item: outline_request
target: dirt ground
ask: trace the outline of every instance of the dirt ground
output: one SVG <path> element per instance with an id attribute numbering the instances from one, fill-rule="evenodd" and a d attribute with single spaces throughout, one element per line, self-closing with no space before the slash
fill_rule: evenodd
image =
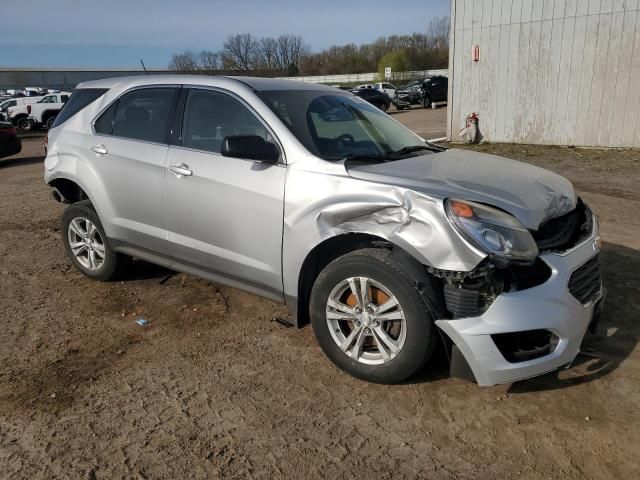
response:
<path id="1" fill-rule="evenodd" d="M 430 370 L 403 385 L 381 387 L 356 380 L 334 369 L 316 344 L 310 328 L 286 328 L 271 319 L 288 315 L 284 306 L 232 289 L 220 288 L 193 277 L 169 272 L 142 262 L 135 262 L 122 282 L 96 283 L 83 277 L 65 260 L 59 227 L 63 206 L 54 202 L 43 182 L 39 141 L 27 140 L 21 157 L 0 161 L 0 478 L 22 479 L 291 478 L 390 478 L 475 479 L 504 478 L 623 479 L 640 478 L 640 287 L 640 152 L 509 146 L 474 147 L 540 165 L 568 176 L 600 217 L 608 298 L 599 334 L 588 339 L 586 355 L 580 355 L 572 368 L 514 384 L 485 388 L 447 376 L 446 363 L 438 358 Z M 144 328 L 133 322 L 142 316 L 150 322 Z"/>

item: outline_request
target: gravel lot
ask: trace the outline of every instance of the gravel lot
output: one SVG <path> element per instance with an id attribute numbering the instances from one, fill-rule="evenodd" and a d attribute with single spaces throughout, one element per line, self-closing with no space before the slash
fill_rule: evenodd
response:
<path id="1" fill-rule="evenodd" d="M 53 201 L 43 181 L 40 141 L 27 139 L 21 156 L 0 162 L 0 478 L 24 479 L 279 478 L 563 478 L 640 479 L 640 337 L 638 276 L 640 265 L 640 177 L 640 152 L 580 150 L 523 146 L 481 146 L 477 148 L 544 166 L 569 177 L 600 217 L 603 240 L 603 261 L 609 295 L 599 335 L 589 339 L 587 355 L 580 355 L 571 369 L 510 385 L 482 388 L 461 380 L 446 378 L 446 363 L 439 359 L 432 370 L 399 387 L 363 383 L 337 371 L 318 349 L 310 329 L 285 328 L 271 319 L 288 315 L 281 305 L 179 273 L 168 278 L 169 271 L 136 261 L 123 282 L 95 283 L 78 274 L 65 259 L 59 229 L 63 207 Z M 415 110 L 394 115 L 420 132 L 443 127 L 431 124 L 433 115 L 447 114 L 444 110 Z M 150 321 L 144 328 L 133 322 L 142 316 Z"/>

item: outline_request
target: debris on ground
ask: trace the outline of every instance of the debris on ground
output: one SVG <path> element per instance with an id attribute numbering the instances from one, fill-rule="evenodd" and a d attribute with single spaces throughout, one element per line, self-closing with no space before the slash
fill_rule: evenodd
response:
<path id="1" fill-rule="evenodd" d="M 273 317 L 271 321 L 279 324 L 287 328 L 293 327 L 294 325 L 288 321 L 284 319 L 277 317 Z"/>

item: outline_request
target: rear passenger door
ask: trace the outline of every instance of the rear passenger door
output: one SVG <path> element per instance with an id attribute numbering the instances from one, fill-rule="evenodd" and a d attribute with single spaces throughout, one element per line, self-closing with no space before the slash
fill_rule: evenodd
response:
<path id="1" fill-rule="evenodd" d="M 110 210 L 104 219 L 109 221 L 110 238 L 158 251 L 166 251 L 166 231 L 162 204 L 163 200 L 164 167 L 168 148 L 168 128 L 177 99 L 178 87 L 145 87 L 130 91 L 111 104 L 94 122 L 95 135 L 88 136 L 87 157 L 91 159 L 91 167 L 96 170 L 105 190 L 103 196 Z"/>
<path id="2" fill-rule="evenodd" d="M 258 135 L 267 141 L 277 143 L 266 125 L 246 103 L 234 95 L 220 90 L 194 88 L 186 92 L 180 137 L 168 153 L 165 172 L 165 208 L 169 242 L 172 255 L 198 267 L 221 273 L 227 279 L 239 281 L 261 294 L 282 300 L 281 252 L 284 188 L 286 169 L 283 164 L 267 164 L 255 160 L 225 157 L 220 154 L 224 137 L 236 135 Z"/>

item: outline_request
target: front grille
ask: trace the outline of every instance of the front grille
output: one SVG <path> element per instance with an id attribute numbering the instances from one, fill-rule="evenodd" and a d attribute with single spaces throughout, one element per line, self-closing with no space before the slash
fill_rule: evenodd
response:
<path id="1" fill-rule="evenodd" d="M 602 280 L 600 263 L 598 254 L 591 259 L 572 273 L 569 283 L 569 289 L 572 295 L 581 303 L 586 304 L 594 300 L 600 295 Z"/>
<path id="2" fill-rule="evenodd" d="M 576 208 L 567 214 L 554 218 L 542 223 L 536 231 L 530 231 L 537 244 L 538 248 L 541 253 L 557 252 L 562 252 L 567 250 L 578 244 L 590 234 L 592 229 L 592 215 L 588 209 L 579 198 Z"/>

